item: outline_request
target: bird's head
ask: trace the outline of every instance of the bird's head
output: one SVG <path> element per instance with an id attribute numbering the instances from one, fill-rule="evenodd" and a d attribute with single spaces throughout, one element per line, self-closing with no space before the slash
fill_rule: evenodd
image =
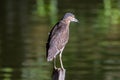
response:
<path id="1" fill-rule="evenodd" d="M 71 21 L 74 22 L 78 22 L 78 21 L 72 13 L 66 13 L 63 18 L 64 19 L 69 20 L 71 23 Z"/>

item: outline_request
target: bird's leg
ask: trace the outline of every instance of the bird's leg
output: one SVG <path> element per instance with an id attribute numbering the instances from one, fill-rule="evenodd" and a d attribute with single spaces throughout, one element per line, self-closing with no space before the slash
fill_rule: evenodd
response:
<path id="1" fill-rule="evenodd" d="M 62 61 L 62 51 L 59 55 L 60 62 L 62 70 L 63 69 L 64 69 Z"/>
<path id="2" fill-rule="evenodd" d="M 54 69 L 57 69 L 56 64 L 56 58 L 52 59 L 54 60 L 53 65 L 54 65 Z"/>

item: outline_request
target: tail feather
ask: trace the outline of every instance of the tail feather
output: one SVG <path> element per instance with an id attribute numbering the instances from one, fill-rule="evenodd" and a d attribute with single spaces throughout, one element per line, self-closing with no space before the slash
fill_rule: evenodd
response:
<path id="1" fill-rule="evenodd" d="M 54 57 L 50 56 L 48 58 L 47 56 L 47 61 L 52 61 Z"/>
<path id="2" fill-rule="evenodd" d="M 47 61 L 52 61 L 53 59 L 54 58 L 55 58 L 58 53 L 58 50 L 54 48 L 48 50 Z"/>

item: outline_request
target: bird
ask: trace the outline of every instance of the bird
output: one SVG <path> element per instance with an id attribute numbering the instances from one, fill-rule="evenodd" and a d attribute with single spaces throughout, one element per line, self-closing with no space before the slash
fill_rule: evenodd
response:
<path id="1" fill-rule="evenodd" d="M 59 19 L 61 20 L 55 24 L 55 25 L 51 30 L 49 34 L 48 39 L 46 45 L 46 57 L 48 62 L 51 61 L 55 60 L 54 61 L 54 68 L 58 68 L 56 66 L 56 56 L 59 55 L 60 64 L 62 69 L 64 69 L 62 61 L 62 53 L 65 47 L 68 42 L 69 38 L 69 28 L 70 22 L 78 22 L 78 19 L 76 19 L 74 14 L 69 12 L 68 13 L 64 13 L 66 14 L 61 18 L 63 19 Z"/>

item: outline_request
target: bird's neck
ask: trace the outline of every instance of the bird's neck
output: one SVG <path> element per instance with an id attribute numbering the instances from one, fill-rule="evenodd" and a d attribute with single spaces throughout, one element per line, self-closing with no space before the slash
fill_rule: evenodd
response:
<path id="1" fill-rule="evenodd" d="M 64 19 L 61 21 L 65 24 L 69 25 L 70 24 L 70 20 Z"/>

